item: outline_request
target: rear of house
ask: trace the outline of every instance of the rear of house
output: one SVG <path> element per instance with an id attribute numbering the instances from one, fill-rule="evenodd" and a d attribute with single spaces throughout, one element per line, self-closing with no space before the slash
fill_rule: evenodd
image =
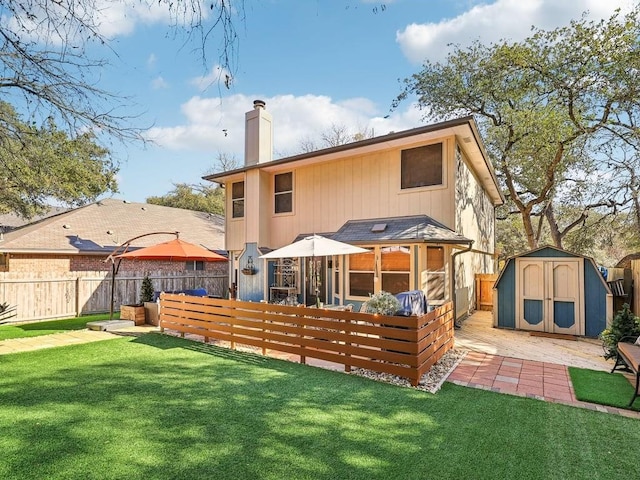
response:
<path id="1" fill-rule="evenodd" d="M 245 165 L 241 168 L 204 177 L 226 186 L 225 244 L 230 257 L 230 283 L 236 284 L 239 299 L 255 301 L 274 301 L 293 297 L 298 302 L 310 304 L 318 300 L 330 304 L 361 303 L 381 290 L 397 293 L 410 290 L 423 290 L 431 307 L 455 300 L 459 317 L 473 307 L 474 273 L 493 273 L 495 264 L 495 207 L 503 202 L 492 167 L 485 153 L 474 120 L 468 117 L 378 137 L 278 160 L 272 160 L 273 121 L 263 102 L 255 101 L 253 110 L 246 114 Z M 367 253 L 325 258 L 294 258 L 269 261 L 259 260 L 260 255 L 314 233 L 365 248 Z"/>

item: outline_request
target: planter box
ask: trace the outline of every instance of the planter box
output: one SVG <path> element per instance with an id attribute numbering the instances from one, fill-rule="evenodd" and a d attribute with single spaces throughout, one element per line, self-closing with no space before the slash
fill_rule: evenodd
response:
<path id="1" fill-rule="evenodd" d="M 143 305 L 121 305 L 120 314 L 120 320 L 133 320 L 136 326 L 145 324 L 145 309 Z"/>
<path id="2" fill-rule="evenodd" d="M 144 302 L 144 306 L 146 318 L 146 323 L 151 325 L 158 326 L 159 324 L 159 303 L 155 302 Z"/>

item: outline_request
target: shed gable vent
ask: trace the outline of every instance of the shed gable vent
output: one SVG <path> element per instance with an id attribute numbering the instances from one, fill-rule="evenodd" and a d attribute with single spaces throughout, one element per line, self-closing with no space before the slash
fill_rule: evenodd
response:
<path id="1" fill-rule="evenodd" d="M 372 226 L 371 231 L 373 233 L 379 233 L 385 231 L 387 227 L 387 224 L 385 223 L 380 223 Z"/>

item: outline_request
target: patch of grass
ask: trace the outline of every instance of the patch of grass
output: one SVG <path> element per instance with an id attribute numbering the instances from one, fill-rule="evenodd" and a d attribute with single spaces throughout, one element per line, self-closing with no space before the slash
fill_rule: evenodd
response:
<path id="1" fill-rule="evenodd" d="M 634 388 L 626 378 L 620 373 L 612 373 L 572 367 L 568 368 L 574 388 L 575 394 L 577 399 L 582 401 L 632 410 L 640 411 L 640 397 L 635 400 L 634 404 L 630 407 L 628 405 L 634 393 Z"/>
<path id="2" fill-rule="evenodd" d="M 13 338 L 21 338 L 32 337 L 74 330 L 80 330 L 86 328 L 86 323 L 93 321 L 104 320 L 109 320 L 109 313 L 104 314 L 86 315 L 85 316 L 56 320 L 34 322 L 21 324 L 5 325 L 0 326 L 0 341 Z M 117 318 L 118 314 L 113 317 Z"/>
<path id="3" fill-rule="evenodd" d="M 497 479 L 592 479 L 633 478 L 640 476 L 640 466 L 632 453 L 640 442 L 638 420 L 448 384 L 436 395 L 340 373 L 216 347 L 160 334 L 147 334 L 94 343 L 1 356 L 3 374 L 0 378 L 0 478 L 41 479 L 99 478 L 108 479 L 188 478 L 193 479 L 401 479 L 450 478 Z M 602 441 L 602 431 L 617 441 L 610 446 Z"/>

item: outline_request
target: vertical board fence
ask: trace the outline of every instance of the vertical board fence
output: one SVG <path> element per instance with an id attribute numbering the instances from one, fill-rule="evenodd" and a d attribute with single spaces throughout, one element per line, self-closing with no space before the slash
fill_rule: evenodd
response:
<path id="1" fill-rule="evenodd" d="M 184 334 L 202 335 L 207 343 L 211 339 L 229 342 L 232 349 L 238 344 L 256 347 L 266 354 L 266 349 L 297 355 L 303 364 L 308 357 L 344 365 L 346 372 L 355 367 L 408 378 L 415 387 L 420 379 L 454 344 L 453 306 L 450 302 L 422 316 L 405 317 L 377 315 L 335 310 L 216 299 L 170 294 L 162 294 L 160 302 L 160 330 L 172 330 Z"/>
<path id="2" fill-rule="evenodd" d="M 17 315 L 10 320 L 14 322 L 70 317 L 93 313 L 109 312 L 110 308 L 112 278 L 110 272 L 97 271 L 89 272 L 41 273 L 19 272 L 0 272 L 0 303 L 6 303 L 15 308 Z M 147 273 L 157 291 L 170 291 L 203 288 L 210 294 L 225 297 L 228 290 L 228 278 L 226 274 L 203 271 L 177 272 L 160 271 Z M 118 311 L 121 305 L 139 302 L 142 282 L 145 275 L 131 272 L 123 272 L 116 276 L 114 294 L 114 309 Z"/>

